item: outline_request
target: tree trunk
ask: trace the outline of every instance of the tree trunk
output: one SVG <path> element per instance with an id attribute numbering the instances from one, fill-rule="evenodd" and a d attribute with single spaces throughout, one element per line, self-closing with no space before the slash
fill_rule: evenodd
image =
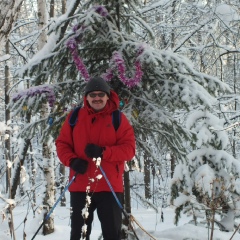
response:
<path id="1" fill-rule="evenodd" d="M 125 171 L 124 174 L 124 207 L 128 215 L 132 214 L 131 213 L 131 201 L 130 186 L 130 182 L 129 171 Z M 129 219 L 126 219 L 125 216 L 124 216 L 122 224 L 126 227 L 122 230 L 122 239 L 127 239 L 127 234 L 125 230 L 124 229 L 127 228 L 128 230 L 129 223 Z"/>
<path id="2" fill-rule="evenodd" d="M 175 169 L 175 163 L 176 165 L 175 161 L 176 163 L 175 157 L 172 153 L 171 155 L 171 160 L 170 158 L 171 164 L 171 178 L 173 178 L 174 171 Z"/>
<path id="3" fill-rule="evenodd" d="M 65 186 L 64 188 L 65 173 L 65 166 L 62 164 L 60 164 L 60 183 L 61 189 L 60 187 L 61 191 L 61 195 L 63 193 Z M 66 205 L 66 199 L 65 194 L 64 194 L 61 199 L 60 205 L 65 207 Z"/>
<path id="4" fill-rule="evenodd" d="M 6 43 L 10 32 L 17 16 L 21 6 L 23 0 L 1 0 L 0 3 L 0 10 L 1 8 L 0 15 L 0 56 L 2 51 L 3 51 L 2 46 L 5 46 Z"/>
<path id="5" fill-rule="evenodd" d="M 6 172 L 6 193 L 7 191 L 10 199 L 12 195 L 11 190 L 11 167 L 12 161 L 11 157 L 10 138 L 10 130 L 6 130 L 5 135 L 5 136 L 9 136 L 5 139 L 5 155 L 7 171 Z M 10 111 L 7 107 L 9 103 L 9 93 L 8 95 L 10 84 L 10 72 L 9 67 L 7 62 L 6 61 L 5 68 L 5 80 L 4 84 L 5 88 L 5 122 L 7 126 L 10 120 Z M 8 220 L 9 228 L 11 236 L 14 240 L 16 240 L 15 232 L 14 227 L 13 215 L 12 210 L 14 206 L 10 203 L 8 206 Z M 6 44 L 5 49 L 5 53 L 8 54 L 10 53 L 9 46 L 9 41 L 7 41 Z"/>
<path id="6" fill-rule="evenodd" d="M 54 188 L 54 179 L 53 164 L 51 160 L 51 148 L 45 143 L 43 143 L 42 148 L 42 154 L 44 163 L 43 166 L 44 175 L 44 179 L 46 179 L 45 186 L 45 195 L 43 199 L 44 217 L 45 220 L 46 216 L 52 207 L 54 203 L 54 197 L 55 193 Z M 47 41 L 47 38 L 46 31 L 43 30 L 47 23 L 47 10 L 45 1 L 39 0 L 37 1 L 38 5 L 38 11 L 39 23 L 38 27 L 40 32 L 40 35 L 38 43 L 38 48 L 39 50 L 44 46 Z M 51 233 L 54 232 L 54 219 L 51 215 L 45 222 L 43 226 L 43 234 L 46 235 Z M 49 113 L 49 108 L 47 104 L 42 105 L 42 116 L 43 116 L 47 117 Z"/>
<path id="7" fill-rule="evenodd" d="M 66 0 L 62 0 L 62 14 L 66 13 Z"/>
<path id="8" fill-rule="evenodd" d="M 145 198 L 147 199 L 151 199 L 151 186 L 150 182 L 151 184 L 150 169 L 150 164 L 149 159 L 146 155 L 148 154 L 145 154 L 144 159 L 144 177 L 145 193 Z"/>
<path id="9" fill-rule="evenodd" d="M 124 174 L 124 201 L 125 209 L 127 213 L 131 213 L 131 201 L 130 186 L 130 180 L 129 171 L 125 171 Z"/>
<path id="10" fill-rule="evenodd" d="M 172 13 L 171 11 L 172 17 L 172 26 L 176 25 L 175 24 L 174 18 L 176 10 L 176 7 L 177 1 L 175 0 L 172 2 Z M 174 49 L 175 43 L 175 31 L 176 30 L 172 29 L 171 34 L 171 49 Z"/>
<path id="11" fill-rule="evenodd" d="M 30 159 L 29 158 L 31 169 L 31 176 L 30 181 L 32 188 L 32 200 L 35 205 L 36 201 L 36 196 L 35 185 L 36 173 L 36 169 L 34 160 L 32 154 L 30 154 L 28 155 Z M 32 144 L 30 142 L 30 152 L 33 152 L 32 148 Z"/>
<path id="12" fill-rule="evenodd" d="M 62 164 L 60 164 L 60 181 L 61 191 L 61 195 L 63 192 L 65 187 L 63 186 L 66 184 L 64 184 L 66 172 L 65 171 L 65 166 Z M 66 0 L 62 0 L 62 14 L 66 13 Z M 66 199 L 65 194 L 64 194 L 61 200 L 61 201 L 60 205 L 62 206 L 66 206 Z M 61 77 L 61 81 L 63 81 L 63 77 Z"/>
<path id="13" fill-rule="evenodd" d="M 50 0 L 50 18 L 53 18 L 54 16 L 54 10 L 55 0 Z"/>
<path id="14" fill-rule="evenodd" d="M 31 142 L 30 139 L 26 139 L 24 142 L 23 148 L 21 152 L 21 155 L 19 156 L 23 156 L 22 157 L 18 163 L 18 165 L 17 165 L 13 179 L 11 191 L 11 198 L 14 199 L 15 197 L 18 186 L 19 186 L 20 178 L 21 167 L 23 166 L 27 153 L 29 147 Z"/>
<path id="15" fill-rule="evenodd" d="M 54 203 L 55 188 L 54 179 L 54 173 L 51 158 L 51 151 L 48 145 L 47 144 L 43 144 L 43 159 L 44 163 L 43 165 L 44 179 L 46 179 L 45 184 L 45 195 L 43 200 L 44 218 L 45 219 L 48 213 L 52 207 Z M 43 234 L 46 235 L 50 234 L 50 233 L 54 232 L 54 217 L 50 216 L 43 226 Z"/>
<path id="16" fill-rule="evenodd" d="M 8 94 L 10 82 L 10 72 L 9 67 L 7 62 L 6 61 L 5 68 L 5 80 L 4 84 L 5 88 L 5 124 L 8 125 L 10 118 L 10 111 L 7 107 L 9 103 L 9 94 Z M 11 161 L 10 152 L 10 131 L 8 130 L 6 130 L 5 135 L 9 137 L 6 139 L 5 140 L 5 149 L 6 157 L 5 155 L 6 162 L 6 166 L 8 166 L 8 161 Z M 7 167 L 8 170 L 6 172 L 6 192 L 8 192 L 10 184 L 9 180 L 11 179 L 11 168 L 9 168 Z M 5 53 L 8 54 L 10 53 L 9 47 L 9 43 L 7 40 L 5 48 Z M 11 194 L 10 195 L 11 197 Z"/>

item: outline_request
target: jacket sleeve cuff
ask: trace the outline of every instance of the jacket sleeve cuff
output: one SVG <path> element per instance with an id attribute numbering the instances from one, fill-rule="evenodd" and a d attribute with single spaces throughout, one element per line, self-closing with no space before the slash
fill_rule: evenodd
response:
<path id="1" fill-rule="evenodd" d="M 105 160 L 109 159 L 111 154 L 111 151 L 109 147 L 103 147 L 102 159 L 103 158 Z"/>

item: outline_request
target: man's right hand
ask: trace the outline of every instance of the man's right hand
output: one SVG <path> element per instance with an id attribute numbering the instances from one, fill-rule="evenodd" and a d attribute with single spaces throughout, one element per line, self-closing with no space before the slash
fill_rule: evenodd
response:
<path id="1" fill-rule="evenodd" d="M 88 161 L 87 161 L 83 159 L 77 158 L 73 158 L 72 160 L 71 158 L 70 164 L 70 168 L 71 168 L 76 172 L 80 174 L 84 174 L 87 170 L 88 165 Z"/>

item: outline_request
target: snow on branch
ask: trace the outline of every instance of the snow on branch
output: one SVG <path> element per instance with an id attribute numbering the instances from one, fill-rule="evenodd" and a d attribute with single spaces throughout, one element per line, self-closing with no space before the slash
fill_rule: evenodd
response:
<path id="1" fill-rule="evenodd" d="M 81 58 L 78 54 L 78 45 L 82 43 L 84 35 L 87 31 L 92 30 L 91 26 L 96 20 L 101 20 L 101 18 L 105 18 L 109 15 L 107 9 L 103 6 L 96 6 L 88 10 L 86 17 L 84 17 L 82 21 L 73 28 L 74 36 L 68 40 L 66 44 L 72 55 L 73 60 L 77 68 L 87 82 L 90 78 L 87 68 Z M 115 69 L 117 70 L 119 79 L 128 87 L 131 88 L 137 85 L 141 81 L 143 74 L 141 67 L 141 63 L 138 57 L 142 54 L 143 50 L 142 44 L 137 50 L 137 58 L 134 64 L 135 66 L 135 72 L 131 78 L 128 78 L 126 72 L 126 67 L 121 51 L 116 51 L 114 52 L 110 61 L 110 68 L 102 76 L 106 81 L 110 81 L 114 75 L 113 73 Z"/>
<path id="2" fill-rule="evenodd" d="M 7 130 L 11 130 L 11 127 L 7 126 L 4 122 L 0 122 L 0 134 L 6 133 L 4 132 Z"/>
<path id="3" fill-rule="evenodd" d="M 34 98 L 35 100 L 35 97 L 41 95 L 45 95 L 48 101 L 50 107 L 52 107 L 53 106 L 56 99 L 54 91 L 52 86 L 48 85 L 43 85 L 39 86 L 36 86 L 32 87 L 20 92 L 13 95 L 12 97 L 12 101 L 15 102 L 16 102 L 21 99 L 29 99 Z M 29 104 L 32 101 L 28 101 Z"/>
<path id="4" fill-rule="evenodd" d="M 82 59 L 78 56 L 78 44 L 82 43 L 82 39 L 84 32 L 88 29 L 89 31 L 88 25 L 90 24 L 96 23 L 94 19 L 99 20 L 101 20 L 101 17 L 105 17 L 108 16 L 108 12 L 106 8 L 103 6 L 94 6 L 87 11 L 87 14 L 83 21 L 83 22 L 78 24 L 73 27 L 74 36 L 67 41 L 66 45 L 70 51 L 72 55 L 73 60 L 77 68 L 87 82 L 90 78 L 87 68 L 84 63 Z"/>
<path id="5" fill-rule="evenodd" d="M 9 206 L 15 207 L 16 205 L 15 201 L 12 199 L 8 199 L 4 198 L 0 193 L 0 199 L 4 201 L 6 204 L 7 202 L 8 207 Z"/>
<path id="6" fill-rule="evenodd" d="M 102 75 L 103 78 L 109 81 L 112 79 L 113 75 L 113 70 L 116 66 L 118 73 L 118 75 L 120 79 L 127 87 L 131 88 L 137 85 L 141 81 L 143 74 L 143 72 L 141 68 L 141 64 L 139 60 L 136 60 L 135 63 L 135 67 L 136 71 L 133 77 L 132 78 L 128 78 L 126 75 L 126 68 L 125 63 L 123 57 L 121 53 L 117 51 L 116 50 L 113 54 L 112 58 L 110 61 L 110 65 L 111 67 L 107 70 L 105 74 Z M 137 58 L 143 51 L 142 47 L 140 47 Z"/>
<path id="7" fill-rule="evenodd" d="M 137 192 L 133 190 L 136 195 L 141 201 L 145 206 L 148 206 L 155 210 L 156 213 L 158 213 L 158 209 L 157 206 L 156 206 L 151 202 L 149 201 L 144 197 Z"/>

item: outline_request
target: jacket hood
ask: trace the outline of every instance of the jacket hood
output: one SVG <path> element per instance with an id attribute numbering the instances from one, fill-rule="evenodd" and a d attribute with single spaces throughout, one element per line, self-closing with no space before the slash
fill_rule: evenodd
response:
<path id="1" fill-rule="evenodd" d="M 112 90 L 110 90 L 110 95 L 105 107 L 99 112 L 95 112 L 91 107 L 88 102 L 85 95 L 84 100 L 84 106 L 87 110 L 89 114 L 98 114 L 107 113 L 111 113 L 119 108 L 119 98 L 116 92 Z"/>

